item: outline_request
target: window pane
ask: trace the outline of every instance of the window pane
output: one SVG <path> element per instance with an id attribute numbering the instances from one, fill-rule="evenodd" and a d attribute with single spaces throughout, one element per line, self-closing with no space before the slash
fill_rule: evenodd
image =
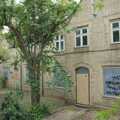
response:
<path id="1" fill-rule="evenodd" d="M 114 23 L 112 24 L 113 28 L 119 28 L 119 22 Z"/>
<path id="2" fill-rule="evenodd" d="M 10 80 L 11 78 L 10 73 L 10 69 L 8 68 L 4 68 L 4 79 L 6 80 Z"/>
<path id="3" fill-rule="evenodd" d="M 64 48 L 64 43 L 65 42 L 61 41 L 61 50 L 65 49 Z"/>
<path id="4" fill-rule="evenodd" d="M 119 31 L 113 31 L 113 42 L 119 42 Z"/>
<path id="5" fill-rule="evenodd" d="M 76 33 L 76 35 L 80 35 L 80 30 L 77 30 Z"/>
<path id="6" fill-rule="evenodd" d="M 81 67 L 76 70 L 77 74 L 88 74 L 89 72 L 89 70 L 88 69 L 84 67 Z"/>
<path id="7" fill-rule="evenodd" d="M 56 40 L 59 40 L 59 36 L 56 36 Z"/>
<path id="8" fill-rule="evenodd" d="M 76 40 L 76 46 L 81 46 L 81 41 L 80 37 L 77 37 Z"/>
<path id="9" fill-rule="evenodd" d="M 63 40 L 63 35 L 61 35 L 61 40 Z"/>
<path id="10" fill-rule="evenodd" d="M 83 33 L 87 33 L 87 29 L 83 29 L 82 32 Z"/>
<path id="11" fill-rule="evenodd" d="M 59 42 L 56 42 L 56 50 L 59 50 Z"/>
<path id="12" fill-rule="evenodd" d="M 88 45 L 87 36 L 83 36 L 83 46 L 84 46 Z"/>

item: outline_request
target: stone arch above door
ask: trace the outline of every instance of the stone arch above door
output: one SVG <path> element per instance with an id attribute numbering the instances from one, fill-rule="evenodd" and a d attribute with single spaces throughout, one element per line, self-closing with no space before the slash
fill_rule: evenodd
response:
<path id="1" fill-rule="evenodd" d="M 82 62 L 74 64 L 74 66 L 75 70 L 81 67 L 88 68 L 90 70 L 88 71 L 93 71 L 93 67 L 89 64 L 87 63 Z"/>

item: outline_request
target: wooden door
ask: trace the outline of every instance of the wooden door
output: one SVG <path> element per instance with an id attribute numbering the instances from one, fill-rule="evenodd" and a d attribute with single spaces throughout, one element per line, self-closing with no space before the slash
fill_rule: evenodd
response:
<path id="1" fill-rule="evenodd" d="M 89 104 L 89 76 L 88 72 L 86 73 L 87 72 L 84 73 L 80 74 L 82 73 L 77 73 L 77 78 L 76 76 L 77 80 L 77 103 L 80 104 Z"/>

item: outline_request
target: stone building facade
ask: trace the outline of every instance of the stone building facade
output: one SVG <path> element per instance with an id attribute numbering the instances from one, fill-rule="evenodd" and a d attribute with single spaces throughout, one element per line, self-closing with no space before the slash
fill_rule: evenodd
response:
<path id="1" fill-rule="evenodd" d="M 56 57 L 59 61 L 64 67 L 71 77 L 74 83 L 72 92 L 74 96 L 70 98 L 74 103 L 81 104 L 90 104 L 90 105 L 103 102 L 107 102 L 107 103 L 115 98 L 119 98 L 120 92 L 120 0 L 103 0 L 103 4 L 104 6 L 101 10 L 96 12 L 96 16 L 94 13 L 92 0 L 85 0 L 82 6 L 82 10 L 80 10 L 76 13 L 68 27 L 72 29 L 72 31 L 64 34 L 56 39 L 56 46 L 58 49 L 58 53 L 56 53 Z"/>

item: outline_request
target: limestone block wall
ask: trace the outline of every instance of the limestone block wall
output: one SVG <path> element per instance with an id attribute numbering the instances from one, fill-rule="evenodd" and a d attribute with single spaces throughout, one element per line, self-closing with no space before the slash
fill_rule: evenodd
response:
<path id="1" fill-rule="evenodd" d="M 104 0 L 103 3 L 104 7 L 101 11 L 97 12 L 97 17 L 93 16 L 93 10 L 91 6 L 91 0 L 85 0 L 83 4 L 84 8 L 83 7 L 82 11 L 78 11 L 71 21 L 69 25 L 70 28 L 74 28 L 71 32 L 67 33 L 65 33 L 65 49 L 64 53 L 60 53 L 56 54 L 56 57 L 70 75 L 74 83 L 73 90 L 73 97 L 71 98 L 75 103 L 76 101 L 76 84 L 75 69 L 82 66 L 87 67 L 90 71 L 90 100 L 91 104 L 99 103 L 100 102 L 104 100 L 105 100 L 104 93 L 104 89 L 103 70 L 104 66 L 120 66 L 120 44 L 113 44 L 112 41 L 112 30 L 111 25 L 112 21 L 120 19 L 120 0 Z M 75 48 L 75 29 L 76 28 L 83 26 L 88 26 L 88 37 L 89 45 L 88 47 L 80 48 Z"/>

